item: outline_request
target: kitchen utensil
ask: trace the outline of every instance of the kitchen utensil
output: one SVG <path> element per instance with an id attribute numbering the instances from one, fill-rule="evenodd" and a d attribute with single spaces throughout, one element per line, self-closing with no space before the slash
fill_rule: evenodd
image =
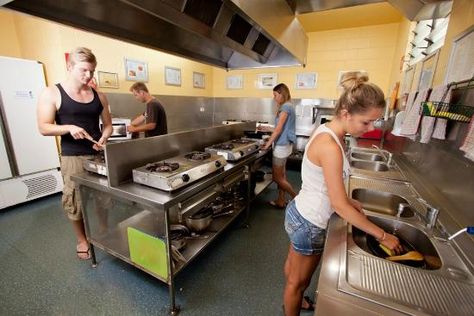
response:
<path id="1" fill-rule="evenodd" d="M 402 255 L 392 256 L 387 257 L 386 259 L 392 261 L 403 261 L 410 260 L 419 261 L 423 261 L 424 259 L 423 255 L 420 253 L 416 251 L 410 251 Z"/>
<path id="2" fill-rule="evenodd" d="M 102 147 L 103 147 L 103 145 L 93 139 L 92 137 L 88 136 L 88 137 L 86 136 L 85 138 L 90 141 L 97 145 L 97 146 Z"/>
<path id="3" fill-rule="evenodd" d="M 384 259 L 387 258 L 387 253 L 378 245 L 380 244 L 372 235 L 367 235 L 366 239 L 368 248 L 374 255 Z M 395 261 L 398 263 L 410 266 L 415 267 L 426 269 L 427 267 L 425 260 L 418 261 L 414 260 L 403 260 L 401 261 Z M 402 246 L 405 252 L 416 251 L 415 247 L 403 238 L 401 236 L 397 235 Z"/>
<path id="4" fill-rule="evenodd" d="M 212 220 L 212 214 L 213 216 L 212 208 L 208 207 L 206 207 L 193 214 L 189 216 L 185 219 L 187 227 L 191 229 L 192 231 L 199 232 L 203 231 L 211 224 Z"/>

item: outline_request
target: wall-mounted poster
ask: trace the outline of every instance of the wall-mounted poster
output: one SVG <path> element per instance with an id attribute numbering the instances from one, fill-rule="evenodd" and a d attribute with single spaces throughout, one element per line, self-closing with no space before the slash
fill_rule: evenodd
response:
<path id="1" fill-rule="evenodd" d="M 296 89 L 312 89 L 316 88 L 317 78 L 317 73 L 299 73 L 297 74 L 296 75 Z"/>
<path id="2" fill-rule="evenodd" d="M 273 89 L 274 85 L 275 87 L 277 83 L 277 74 L 275 73 L 271 73 L 269 74 L 261 74 L 257 75 L 257 88 L 260 89 Z"/>
<path id="3" fill-rule="evenodd" d="M 204 89 L 205 87 L 205 75 L 202 73 L 197 72 L 193 72 L 193 87 L 196 88 L 200 88 Z"/>
<path id="4" fill-rule="evenodd" d="M 229 89 L 242 89 L 243 87 L 243 76 L 241 75 L 234 75 L 232 76 L 227 76 L 226 81 L 226 88 Z"/>
<path id="5" fill-rule="evenodd" d="M 118 89 L 119 85 L 118 74 L 109 72 L 98 71 L 98 81 L 99 87 L 106 88 L 111 88 Z"/>
<path id="6" fill-rule="evenodd" d="M 178 68 L 176 68 L 165 66 L 165 84 L 168 85 L 181 86 L 181 70 Z"/>
<path id="7" fill-rule="evenodd" d="M 421 67 L 421 72 L 418 84 L 418 91 L 424 90 L 432 87 L 433 78 L 435 73 L 438 60 L 439 56 L 439 48 L 437 51 L 427 56 L 422 60 Z"/>
<path id="8" fill-rule="evenodd" d="M 148 80 L 148 72 L 147 63 L 145 62 L 134 60 L 129 59 L 125 58 L 125 62 L 126 80 L 131 81 L 136 81 L 147 82 Z"/>

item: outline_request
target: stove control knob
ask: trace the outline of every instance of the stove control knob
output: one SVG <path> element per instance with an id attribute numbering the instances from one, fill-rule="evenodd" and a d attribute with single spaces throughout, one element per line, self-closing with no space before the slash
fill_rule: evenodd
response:
<path id="1" fill-rule="evenodd" d="M 240 155 L 243 156 L 244 156 L 244 152 L 243 151 L 239 151 Z"/>
<path id="2" fill-rule="evenodd" d="M 222 166 L 220 165 L 222 165 L 220 161 L 216 161 L 215 164 L 215 166 L 218 168 Z"/>
<path id="3" fill-rule="evenodd" d="M 187 174 L 183 174 L 182 177 L 181 177 L 184 182 L 188 182 L 190 179 L 189 175 Z"/>

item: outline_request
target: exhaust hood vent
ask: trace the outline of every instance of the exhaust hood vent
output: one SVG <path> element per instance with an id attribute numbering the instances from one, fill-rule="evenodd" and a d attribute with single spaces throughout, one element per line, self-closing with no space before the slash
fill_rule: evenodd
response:
<path id="1" fill-rule="evenodd" d="M 213 27 L 216 19 L 221 8 L 222 4 L 222 0 L 208 0 L 204 1 L 200 0 L 187 0 L 184 9 L 184 13 L 202 22 L 210 27 Z"/>
<path id="2" fill-rule="evenodd" d="M 267 49 L 270 43 L 270 40 L 264 35 L 260 33 L 252 48 L 253 51 L 263 56 L 264 56 Z"/>
<path id="3" fill-rule="evenodd" d="M 252 28 L 252 25 L 246 21 L 241 17 L 238 15 L 234 15 L 231 24 L 227 33 L 227 37 L 228 37 L 241 44 L 244 45 L 245 42 Z"/>
<path id="4" fill-rule="evenodd" d="M 251 0 L 80 0 L 13 0 L 3 5 L 8 8 L 117 39 L 166 52 L 222 68 L 230 69 L 254 68 L 304 65 L 308 38 L 285 0 L 273 0 L 270 15 L 266 6 L 262 11 L 263 2 Z"/>

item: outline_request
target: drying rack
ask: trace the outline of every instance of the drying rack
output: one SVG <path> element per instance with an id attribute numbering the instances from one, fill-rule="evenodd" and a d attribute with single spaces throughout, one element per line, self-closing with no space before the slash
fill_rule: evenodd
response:
<path id="1" fill-rule="evenodd" d="M 439 118 L 443 118 L 460 122 L 464 122 L 468 123 L 474 115 L 474 106 L 463 105 L 467 91 L 473 87 L 474 87 L 474 75 L 472 78 L 448 84 L 448 88 L 443 96 L 442 101 L 437 102 L 431 101 L 422 102 L 422 106 L 420 108 L 420 114 L 426 116 L 430 116 Z M 443 102 L 451 89 L 460 89 L 464 90 L 460 100 L 458 103 L 451 103 Z"/>

